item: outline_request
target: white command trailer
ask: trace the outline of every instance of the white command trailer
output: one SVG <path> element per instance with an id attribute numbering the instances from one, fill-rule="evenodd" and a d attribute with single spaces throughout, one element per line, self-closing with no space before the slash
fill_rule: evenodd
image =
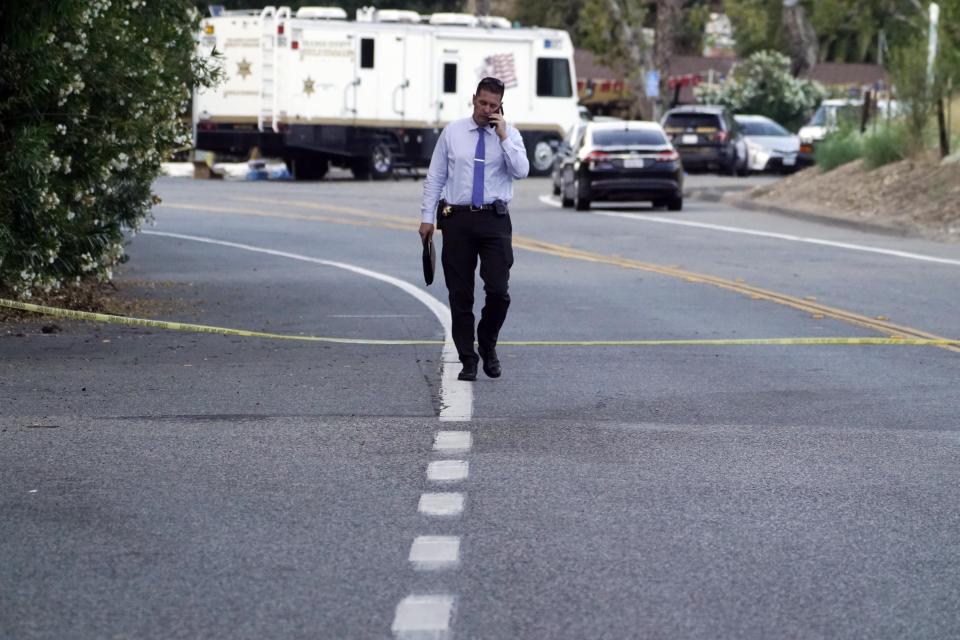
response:
<path id="1" fill-rule="evenodd" d="M 572 45 L 567 32 L 536 28 L 512 28 L 503 18 L 479 18 L 463 14 L 434 14 L 425 20 L 412 11 L 359 9 L 356 21 L 347 21 L 341 8 L 302 8 L 293 16 L 287 8 L 267 8 L 257 14 L 225 15 L 204 20 L 201 47 L 221 51 L 226 82 L 218 88 L 197 94 L 194 106 L 197 149 L 236 153 L 258 145 L 264 153 L 283 156 L 297 177 L 320 178 L 331 164 L 350 168 L 357 177 L 384 178 L 400 167 L 426 167 L 443 125 L 472 113 L 471 98 L 479 80 L 487 75 L 499 77 L 507 87 L 503 102 L 505 118 L 522 132 L 534 174 L 549 174 L 557 144 L 579 119 Z M 237 51 L 238 40 L 249 46 L 251 38 L 234 35 L 239 28 L 260 35 L 258 48 Z"/>

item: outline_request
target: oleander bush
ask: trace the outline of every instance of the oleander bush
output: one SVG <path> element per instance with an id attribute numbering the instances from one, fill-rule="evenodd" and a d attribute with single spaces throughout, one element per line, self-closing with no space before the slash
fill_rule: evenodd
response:
<path id="1" fill-rule="evenodd" d="M 790 72 L 790 59 L 785 55 L 775 51 L 759 51 L 734 67 L 729 77 L 719 84 L 701 84 L 693 90 L 698 102 L 705 104 L 717 104 L 725 106 L 735 113 L 764 115 L 793 131 L 802 126 L 813 110 L 827 94 L 818 82 L 793 77 Z"/>
<path id="2" fill-rule="evenodd" d="M 25 298 L 91 277 L 109 281 L 114 266 L 124 258 L 124 239 L 143 225 L 155 200 L 150 188 L 169 152 L 189 142 L 189 124 L 180 115 L 186 112 L 193 87 L 211 85 L 216 72 L 195 54 L 195 39 L 200 20 L 191 0 L 29 0 L 0 5 L 0 150 L 0 290 Z"/>

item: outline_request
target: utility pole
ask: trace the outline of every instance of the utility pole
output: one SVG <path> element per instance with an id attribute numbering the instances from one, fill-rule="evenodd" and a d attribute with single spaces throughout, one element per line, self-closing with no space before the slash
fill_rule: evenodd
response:
<path id="1" fill-rule="evenodd" d="M 657 121 L 665 110 L 664 102 L 669 92 L 669 65 L 674 53 L 677 27 L 681 16 L 682 9 L 680 0 L 656 0 L 656 29 L 654 47 L 654 65 L 659 74 L 659 95 L 656 102 L 656 111 L 653 119 Z"/>

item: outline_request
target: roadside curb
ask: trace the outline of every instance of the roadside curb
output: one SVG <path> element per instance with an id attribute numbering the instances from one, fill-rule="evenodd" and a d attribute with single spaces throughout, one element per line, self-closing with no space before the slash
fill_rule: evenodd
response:
<path id="1" fill-rule="evenodd" d="M 756 201 L 744 195 L 749 190 L 726 190 L 720 191 L 708 189 L 699 190 L 692 190 L 685 195 L 691 198 L 709 202 L 718 202 L 745 210 L 765 212 L 786 217 L 825 224 L 832 226 L 862 231 L 867 231 L 883 235 L 898 237 L 925 237 L 922 233 L 913 230 L 889 226 L 871 222 L 846 219 L 802 209 Z"/>

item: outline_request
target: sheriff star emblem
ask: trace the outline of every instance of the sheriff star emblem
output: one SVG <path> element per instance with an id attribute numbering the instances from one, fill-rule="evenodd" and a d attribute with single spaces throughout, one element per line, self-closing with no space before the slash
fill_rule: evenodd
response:
<path id="1" fill-rule="evenodd" d="M 251 67 L 251 63 L 244 58 L 237 63 L 237 72 L 240 77 L 244 79 L 248 76 L 252 75 Z"/>
<path id="2" fill-rule="evenodd" d="M 315 91 L 315 81 L 311 77 L 307 77 L 303 82 L 303 91 L 306 95 L 311 96 Z"/>

